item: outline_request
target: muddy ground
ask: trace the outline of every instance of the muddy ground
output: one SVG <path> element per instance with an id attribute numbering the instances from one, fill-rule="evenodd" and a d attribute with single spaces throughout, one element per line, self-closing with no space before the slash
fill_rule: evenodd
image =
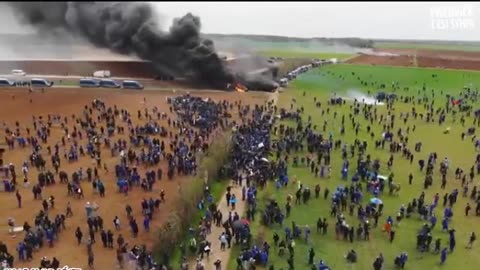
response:
<path id="1" fill-rule="evenodd" d="M 413 58 L 408 56 L 384 56 L 364 55 L 360 55 L 358 56 L 350 59 L 346 61 L 347 63 L 358 64 L 380 65 L 395 66 L 413 66 Z"/>
<path id="2" fill-rule="evenodd" d="M 23 61 L 17 60 L 0 60 L 0 74 L 10 74 L 11 70 L 20 69 L 24 71 L 28 74 L 43 75 L 72 76 L 93 76 L 94 71 L 103 70 L 107 70 L 111 71 L 112 76 L 130 78 L 153 78 L 157 75 L 151 63 L 142 61 L 85 61 L 63 60 L 27 60 Z"/>
<path id="3" fill-rule="evenodd" d="M 388 48 L 390 49 L 383 48 L 379 48 L 374 51 L 386 52 L 403 55 L 413 55 L 426 57 L 430 57 L 446 59 L 469 60 L 475 60 L 480 61 L 480 52 L 470 51 L 461 51 L 447 50 L 425 49 L 402 49 Z"/>
<path id="4" fill-rule="evenodd" d="M 429 68 L 461 69 L 470 70 L 480 70 L 480 52 L 455 51 L 449 50 L 410 49 L 389 49 L 377 48 L 375 52 L 385 52 L 397 54 L 400 56 L 384 56 L 364 55 L 360 55 L 347 61 L 348 63 L 397 66 L 415 66 Z"/>
<path id="5" fill-rule="evenodd" d="M 43 255 L 50 259 L 55 256 L 64 266 L 87 268 L 87 252 L 86 245 L 77 245 L 74 231 L 78 225 L 84 234 L 84 239 L 88 238 L 88 227 L 86 223 L 86 213 L 84 207 L 86 202 L 96 202 L 100 207 L 97 213 L 104 219 L 104 228 L 113 230 L 115 242 L 119 232 L 123 235 L 130 246 L 137 244 L 145 244 L 151 248 L 157 230 L 171 210 L 171 204 L 177 195 L 179 186 L 187 184 L 191 179 L 178 177 L 171 181 L 167 180 L 164 172 L 163 180 L 154 184 L 154 192 L 145 192 L 139 187 L 134 188 L 127 196 L 118 193 L 113 168 L 118 161 L 118 157 L 111 157 L 109 150 L 105 149 L 102 152 L 102 162 L 106 163 L 111 172 L 99 171 L 99 175 L 106 187 L 106 197 L 100 198 L 98 194 L 94 194 L 92 186 L 87 182 L 82 185 L 85 190 L 85 199 L 68 198 L 66 184 L 60 184 L 57 176 L 55 185 L 46 187 L 43 193 L 44 199 L 53 194 L 56 202 L 55 208 L 48 215 L 52 218 L 61 213 L 65 213 L 67 202 L 71 202 L 74 216 L 66 219 L 66 230 L 62 231 L 53 248 L 45 247 L 34 253 L 34 259 L 30 262 L 20 262 L 15 247 L 23 237 L 23 233 L 18 233 L 15 239 L 8 234 L 7 218 L 12 216 L 20 227 L 26 220 L 31 226 L 35 216 L 42 207 L 40 201 L 34 199 L 30 187 L 19 186 L 23 203 L 22 208 L 18 209 L 15 193 L 0 192 L 1 222 L 0 240 L 7 244 L 10 253 L 15 256 L 16 267 L 38 267 Z M 22 129 L 29 127 L 33 131 L 32 115 L 47 117 L 47 114 L 55 114 L 69 117 L 73 114 L 79 115 L 84 105 L 90 104 L 93 99 L 101 99 L 109 106 L 116 105 L 120 108 L 126 108 L 136 120 L 136 110 L 152 109 L 154 105 L 174 119 L 166 102 L 166 97 L 186 93 L 182 91 L 124 91 L 118 90 L 60 89 L 48 89 L 45 93 L 37 92 L 30 93 L 25 89 L 0 89 L 0 126 L 4 122 L 10 127 L 18 120 Z M 240 101 L 244 104 L 264 104 L 267 93 L 251 93 L 203 92 L 198 91 L 191 94 L 218 100 Z M 140 203 L 143 198 L 159 198 L 160 189 L 165 189 L 166 203 L 161 205 L 151 224 L 151 232 L 144 232 L 142 224 L 143 220 Z M 106 249 L 102 246 L 99 233 L 97 233 L 94 248 L 96 269 L 113 269 L 117 267 L 114 249 Z M 23 149 L 7 150 L 3 156 L 5 163 L 16 163 L 17 181 L 22 182 L 23 176 L 21 169 L 22 161 L 27 160 L 31 149 L 27 146 Z M 93 167 L 90 157 L 81 157 L 78 162 L 70 163 L 62 159 L 61 169 L 70 174 L 82 167 L 85 172 L 88 167 Z M 134 239 L 131 235 L 126 216 L 125 207 L 127 203 L 131 205 L 140 230 L 138 237 Z M 62 132 L 60 127 L 53 127 L 47 143 L 52 146 L 61 140 Z M 36 184 L 38 171 L 31 167 L 28 177 L 31 185 Z M 119 216 L 122 226 L 120 231 L 114 231 L 113 221 L 115 216 Z M 4 141 L 4 128 L 0 132 L 0 147 L 6 148 Z M 53 170 L 47 152 L 44 150 L 47 161 L 47 169 Z M 159 120 L 160 125 L 167 127 L 166 120 Z M 166 173 L 166 164 L 163 160 L 161 165 Z M 144 177 L 144 168 L 140 168 L 141 176 Z M 134 120 L 134 124 L 144 121 Z M 69 121 L 69 126 L 73 125 L 73 121 Z M 82 144 L 86 143 L 84 135 Z M 60 153 L 64 154 L 62 147 Z"/>

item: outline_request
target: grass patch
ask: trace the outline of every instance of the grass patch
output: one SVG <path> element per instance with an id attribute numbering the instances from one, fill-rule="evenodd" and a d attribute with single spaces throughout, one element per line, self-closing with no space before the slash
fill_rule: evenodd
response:
<path id="1" fill-rule="evenodd" d="M 340 53 L 332 53 L 316 51 L 289 50 L 274 49 L 270 50 L 264 50 L 258 51 L 259 54 L 264 56 L 271 57 L 294 58 L 310 58 L 327 59 L 336 58 L 340 60 L 346 59 L 354 56 L 354 54 Z"/>
<path id="2" fill-rule="evenodd" d="M 188 248 L 188 244 L 191 237 L 191 235 L 185 232 L 185 237 L 179 242 L 178 247 L 174 249 L 170 262 L 175 267 L 179 265 L 182 261 L 181 251 L 179 247 L 182 243 L 186 247 L 187 254 L 186 252 L 187 257 L 191 257 L 196 254 L 190 252 Z M 216 204 L 222 197 L 222 196 L 230 182 L 225 179 L 214 181 L 210 186 L 210 190 L 214 200 L 213 200 Z M 196 227 L 205 215 L 206 209 L 209 209 L 207 204 L 203 210 L 199 210 L 192 219 L 191 224 L 192 228 Z M 202 181 L 198 179 L 194 181 Z"/>
<path id="3" fill-rule="evenodd" d="M 80 87 L 78 82 L 76 81 L 62 81 L 61 83 L 57 82 L 56 81 L 55 86 L 75 86 Z"/>
<path id="4" fill-rule="evenodd" d="M 461 140 L 460 134 L 472 125 L 473 117 L 466 117 L 465 128 L 459 122 L 460 114 L 455 123 L 451 114 L 448 114 L 446 123 L 440 126 L 438 122 L 432 123 L 410 118 L 406 125 L 398 119 L 393 132 L 410 127 L 409 144 L 412 151 L 414 143 L 420 140 L 423 144 L 421 153 L 413 152 L 414 160 L 412 164 L 399 154 L 394 154 L 394 165 L 391 171 L 387 169 L 386 161 L 390 155 L 387 144 L 384 150 L 374 148 L 374 140 L 378 140 L 383 128 L 377 123 L 372 124 L 366 121 L 362 115 L 356 116 L 356 121 L 360 123 L 360 131 L 356 136 L 349 119 L 351 101 L 342 106 L 329 106 L 330 112 L 326 112 L 326 102 L 333 92 L 343 94 L 352 89 L 364 92 L 376 92 L 380 84 L 386 84 L 385 92 L 396 92 L 398 96 L 427 97 L 435 102 L 435 108 L 442 107 L 446 100 L 445 94 L 457 95 L 465 85 L 471 85 L 474 89 L 480 86 L 480 72 L 395 67 L 363 66 L 342 64 L 327 66 L 304 74 L 291 83 L 288 90 L 280 95 L 278 107 L 289 108 L 293 98 L 295 101 L 293 108 L 304 108 L 303 119 L 304 123 L 311 115 L 313 125 L 317 125 L 317 131 L 325 135 L 332 132 L 335 139 L 339 139 L 351 145 L 356 138 L 367 141 L 369 155 L 381 161 L 380 174 L 387 175 L 392 172 L 396 183 L 400 183 L 402 189 L 398 196 L 391 196 L 386 192 L 380 196 L 385 205 L 384 214 L 379 220 L 379 228 L 372 229 L 370 242 L 356 240 L 352 243 L 341 240 L 336 240 L 334 231 L 335 219 L 329 217 L 331 195 L 338 185 L 348 185 L 356 167 L 357 156 L 349 158 L 350 166 L 348 181 L 342 181 L 340 172 L 342 164 L 341 151 L 332 150 L 332 177 L 328 179 L 315 178 L 306 166 L 289 167 L 290 185 L 277 191 L 273 183 L 269 183 L 265 191 L 261 191 L 258 197 L 264 192 L 276 199 L 283 210 L 287 194 L 295 194 L 297 186 L 291 183 L 294 176 L 313 191 L 315 185 L 319 183 L 323 191 L 327 187 L 330 191 L 329 200 L 313 198 L 307 205 L 293 205 L 290 218 L 284 220 L 284 226 L 276 225 L 266 228 L 260 224 L 261 210 L 259 210 L 255 221 L 251 225 L 253 235 L 257 236 L 259 232 L 269 243 L 273 243 L 273 233 L 277 232 L 282 239 L 285 234 L 283 229 L 294 221 L 301 226 L 309 225 L 312 230 L 312 236 L 309 245 L 302 239 L 296 239 L 295 256 L 295 269 L 311 269 L 307 264 L 308 251 L 312 246 L 316 252 L 315 263 L 322 259 L 333 269 L 371 269 L 374 258 L 382 251 L 385 258 L 384 269 L 395 269 L 393 259 L 403 251 L 408 252 L 409 256 L 406 269 L 452 269 L 456 267 L 469 270 L 477 269 L 480 262 L 480 256 L 475 255 L 480 247 L 477 245 L 472 251 L 464 248 L 472 231 L 478 232 L 479 218 L 474 216 L 464 217 L 464 207 L 468 201 L 475 209 L 475 203 L 460 195 L 457 204 L 453 207 L 454 217 L 450 225 L 456 229 L 457 248 L 455 252 L 449 255 L 445 266 L 439 266 L 439 255 L 427 254 L 422 255 L 415 249 L 416 241 L 416 234 L 424 222 L 415 214 L 409 219 L 405 219 L 396 229 L 396 237 L 394 242 L 390 243 L 386 234 L 380 229 L 388 216 L 395 217 L 401 205 L 409 202 L 423 191 L 424 174 L 418 171 L 418 159 L 425 159 L 430 152 L 437 152 L 440 161 L 446 156 L 451 161 L 446 190 L 440 188 L 440 175 L 438 171 L 438 163 L 435 169 L 433 186 L 426 190 L 426 203 L 430 204 L 435 194 L 440 193 L 440 201 L 435 213 L 440 220 L 433 232 L 433 239 L 442 238 L 442 247 L 448 245 L 448 234 L 441 231 L 441 221 L 443 214 L 442 195 L 457 188 L 461 191 L 460 181 L 454 179 L 454 171 L 458 166 L 468 173 L 476 154 L 470 139 Z M 420 113 L 426 114 L 426 110 L 422 104 L 413 105 L 397 101 L 395 105 L 395 114 L 397 118 L 401 112 L 410 112 L 413 106 Z M 277 269 L 288 269 L 287 260 L 288 256 L 279 257 L 272 247 L 269 261 Z M 315 233 L 316 222 L 319 217 L 327 218 L 329 224 L 328 232 L 325 236 Z M 347 264 L 343 256 L 353 247 L 360 258 L 356 264 Z M 241 251 L 235 246 L 227 269 L 236 269 L 236 259 Z M 356 227 L 359 223 L 355 213 L 351 217 L 347 211 L 345 215 L 349 224 Z M 345 136 L 339 134 L 341 116 L 345 115 Z M 387 114 L 387 106 L 377 106 L 378 116 Z M 365 130 L 369 124 L 375 134 L 373 141 Z M 373 196 L 365 191 L 362 205 Z M 300 152 L 290 154 L 290 160 L 295 156 L 301 157 L 307 154 Z M 408 185 L 408 176 L 411 172 L 414 176 L 412 185 Z M 264 200 L 258 199 L 259 209 L 265 209 Z M 315 96 L 322 104 L 321 108 L 316 108 L 314 100 Z M 398 82 L 400 90 L 393 90 L 392 81 Z M 452 131 L 447 135 L 442 133 L 448 125 Z M 291 121 L 283 121 L 282 124 L 295 126 Z M 474 184 L 479 185 L 479 176 L 475 176 Z M 368 82 L 368 86 L 362 85 L 362 81 Z M 474 103 L 474 109 L 478 109 L 478 103 Z M 327 128 L 321 130 L 325 122 Z M 415 124 L 416 130 L 411 132 Z"/>
<path id="5" fill-rule="evenodd" d="M 187 180 L 190 182 L 182 187 L 182 194 L 177 199 L 166 221 L 159 230 L 157 242 L 154 244 L 153 253 L 156 259 L 163 264 L 170 265 L 179 265 L 181 261 L 181 254 L 179 248 L 182 240 L 188 240 L 189 228 L 196 226 L 204 214 L 205 210 L 200 211 L 198 205 L 203 198 L 205 204 L 204 210 L 208 208 L 209 204 L 204 192 L 205 184 L 205 172 L 208 176 L 208 184 L 213 197 L 212 203 L 216 203 L 221 196 L 222 192 L 229 183 L 229 181 L 223 181 L 220 170 L 229 160 L 231 148 L 230 136 L 231 132 L 224 132 L 221 137 L 216 138 L 214 142 L 210 145 L 208 152 L 199 156 L 200 164 L 197 176 Z"/>
<path id="6" fill-rule="evenodd" d="M 388 48 L 393 49 L 391 48 L 400 49 L 423 49 L 442 50 L 465 51 L 471 51 L 475 52 L 480 51 L 480 45 L 466 45 L 458 44 L 460 45 L 450 44 L 434 44 L 412 43 L 399 43 L 379 42 L 375 42 L 375 48 Z"/>
<path id="7" fill-rule="evenodd" d="M 340 64 L 336 65 L 331 65 L 300 75 L 298 79 L 294 81 L 290 84 L 292 90 L 301 90 L 308 91 L 323 98 L 335 92 L 341 93 L 353 89 L 374 93 L 380 90 L 380 84 L 385 84 L 386 88 L 382 91 L 391 92 L 395 91 L 392 86 L 392 82 L 398 82 L 401 90 L 397 91 L 397 95 L 417 95 L 421 89 L 422 91 L 424 84 L 429 95 L 433 89 L 439 97 L 443 90 L 444 93 L 456 94 L 460 92 L 464 86 L 472 85 L 475 87 L 480 87 L 480 72 L 476 71 L 462 71 L 408 67 L 378 66 L 345 64 Z M 361 85 L 361 81 L 369 83 L 367 86 Z M 403 91 L 403 87 L 408 87 L 409 91 Z"/>

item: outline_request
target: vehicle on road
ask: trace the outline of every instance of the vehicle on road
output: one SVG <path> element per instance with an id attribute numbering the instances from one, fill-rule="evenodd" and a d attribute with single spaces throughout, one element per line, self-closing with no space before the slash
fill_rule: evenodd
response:
<path id="1" fill-rule="evenodd" d="M 55 82 L 52 82 L 42 78 L 32 78 L 30 82 L 31 82 L 31 87 L 52 87 L 54 83 Z"/>
<path id="2" fill-rule="evenodd" d="M 9 80 L 5 78 L 0 78 L 0 87 L 11 87 L 15 86 L 15 82 Z"/>
<path id="3" fill-rule="evenodd" d="M 84 88 L 92 87 L 90 88 L 100 87 L 100 85 L 99 81 L 95 79 L 83 78 L 84 79 L 80 79 L 79 84 L 80 87 L 86 87 Z"/>
<path id="4" fill-rule="evenodd" d="M 103 79 L 101 80 L 100 81 L 100 87 L 107 88 L 120 88 L 121 86 L 120 84 L 115 81 L 111 79 Z"/>
<path id="5" fill-rule="evenodd" d="M 122 82 L 122 88 L 127 89 L 137 89 L 141 90 L 144 89 L 144 86 L 140 83 L 138 81 L 126 80 Z"/>

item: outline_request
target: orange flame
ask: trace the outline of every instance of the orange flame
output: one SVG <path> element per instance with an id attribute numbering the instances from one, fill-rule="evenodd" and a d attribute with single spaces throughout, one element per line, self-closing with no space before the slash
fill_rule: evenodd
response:
<path id="1" fill-rule="evenodd" d="M 245 92 L 249 90 L 243 85 L 238 83 L 237 83 L 235 87 L 235 90 L 239 92 Z"/>

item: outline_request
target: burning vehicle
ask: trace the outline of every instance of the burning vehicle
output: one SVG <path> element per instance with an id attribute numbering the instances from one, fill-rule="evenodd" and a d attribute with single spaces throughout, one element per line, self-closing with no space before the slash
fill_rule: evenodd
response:
<path id="1" fill-rule="evenodd" d="M 143 60 L 151 62 L 157 74 L 162 74 L 159 79 L 186 78 L 190 84 L 206 86 L 210 88 L 224 90 L 227 84 L 235 84 L 239 82 L 250 90 L 274 91 L 278 86 L 271 77 L 258 74 L 243 75 L 246 71 L 229 69 L 224 59 L 217 53 L 213 41 L 202 37 L 200 32 L 201 26 L 200 18 L 190 13 L 182 17 L 174 19 L 169 31 L 163 31 L 158 22 L 156 13 L 149 3 L 131 2 L 3 2 L 2 5 L 7 5 L 13 8 L 15 16 L 23 23 L 31 26 L 43 35 L 51 34 L 60 35 L 70 35 L 81 38 L 99 48 L 106 48 L 113 52 L 125 55 L 134 55 Z"/>

